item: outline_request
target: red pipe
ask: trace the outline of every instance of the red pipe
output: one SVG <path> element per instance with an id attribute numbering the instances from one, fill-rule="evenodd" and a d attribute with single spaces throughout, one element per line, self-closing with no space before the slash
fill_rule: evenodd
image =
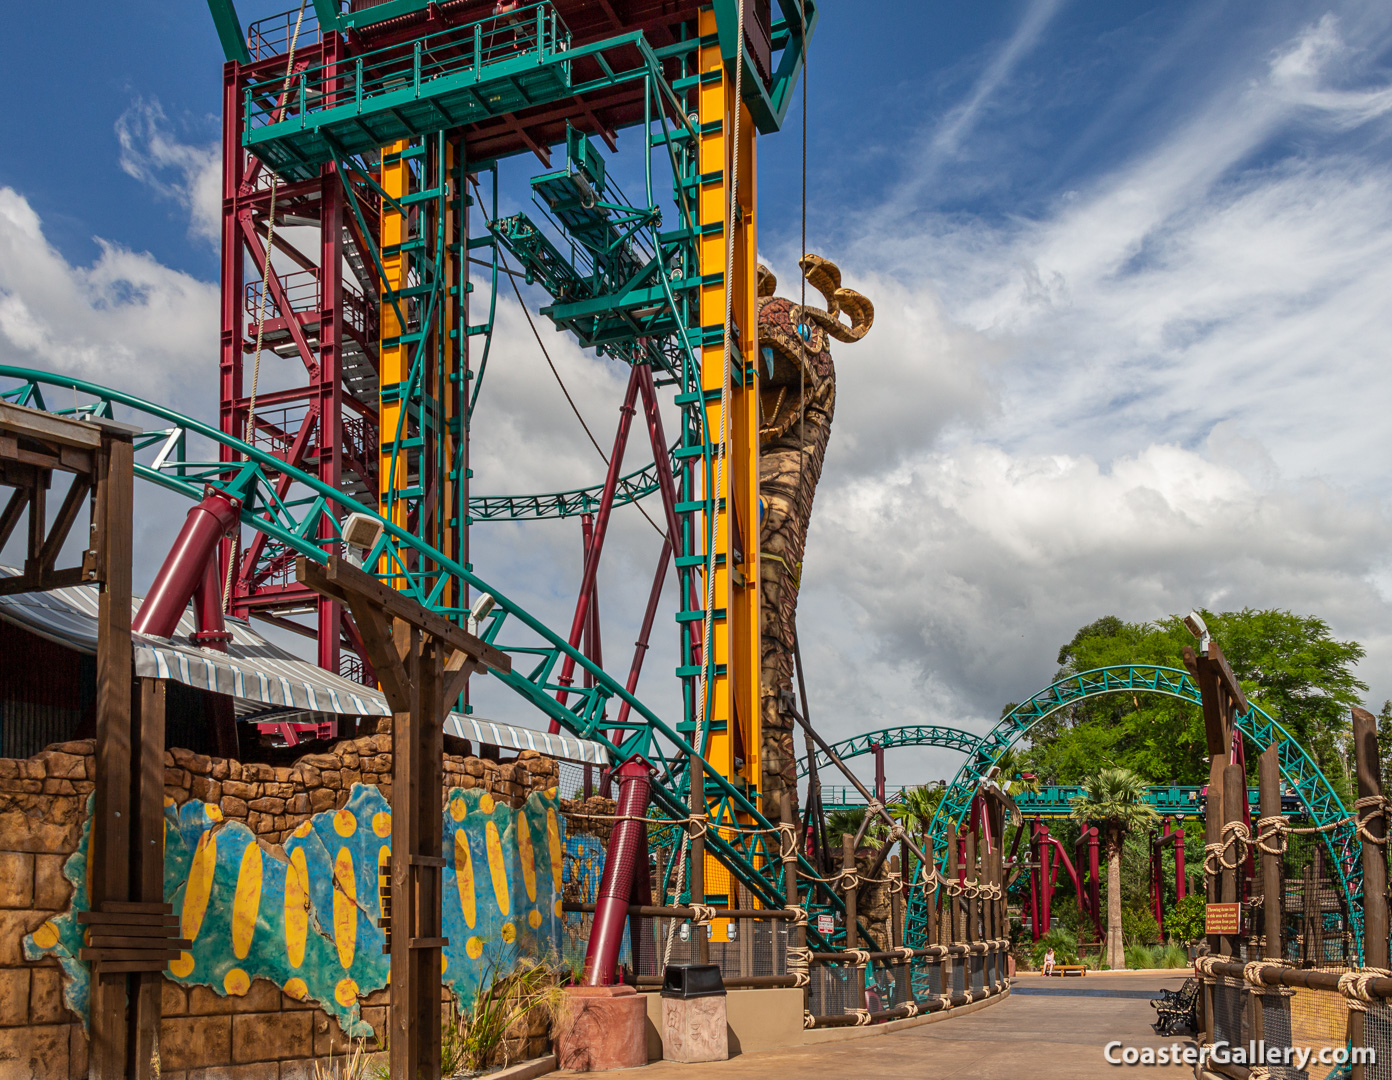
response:
<path id="1" fill-rule="evenodd" d="M 1179 827 L 1174 833 L 1176 886 L 1177 900 L 1185 899 L 1186 893 L 1185 850 L 1185 834 L 1183 828 Z"/>
<path id="2" fill-rule="evenodd" d="M 1040 861 L 1038 857 L 1038 833 L 1039 823 L 1037 818 L 1031 831 L 1030 902 L 1032 940 L 1038 941 L 1040 937 L 1039 924 Z"/>
<path id="3" fill-rule="evenodd" d="M 639 369 L 639 383 L 668 534 L 675 555 L 682 556 L 682 533 L 676 510 L 678 498 L 676 482 L 672 470 L 651 368 L 643 365 Z M 698 623 L 688 623 L 687 631 L 693 653 L 693 663 L 700 663 L 701 635 Z M 695 611 L 699 606 L 694 575 L 692 575 L 687 598 L 687 607 Z"/>
<path id="4" fill-rule="evenodd" d="M 207 560 L 203 576 L 195 590 L 193 598 L 195 610 L 196 631 L 192 636 L 193 643 L 225 653 L 233 635 L 225 629 L 222 604 L 222 584 L 218 570 L 218 561 L 215 547 L 214 555 Z"/>
<path id="5" fill-rule="evenodd" d="M 875 797 L 880 804 L 884 806 L 886 799 L 886 786 L 884 748 L 882 743 L 876 742 L 871 744 L 874 756 L 875 776 L 874 783 Z"/>
<path id="6" fill-rule="evenodd" d="M 188 604 L 201 583 L 206 579 L 220 540 L 239 520 L 241 502 L 221 492 L 209 490 L 199 504 L 191 509 L 132 625 L 133 632 L 152 636 L 171 637 Z"/>
<path id="7" fill-rule="evenodd" d="M 1055 866 L 1055 877 L 1060 866 L 1065 870 L 1075 886 L 1075 891 L 1080 911 L 1086 911 L 1084 892 L 1080 877 L 1077 873 L 1062 844 L 1057 838 L 1049 837 L 1046 842 L 1056 851 L 1058 860 Z"/>
<path id="8" fill-rule="evenodd" d="M 584 970 L 584 986 L 608 986 L 617 983 L 617 963 L 638 863 L 647 859 L 646 831 L 642 821 L 631 819 L 645 816 L 650 797 L 652 772 L 649 766 L 636 757 L 623 763 L 615 773 L 620 787 L 616 813 L 618 818 L 609 845 L 596 902 L 592 933 L 587 946 Z"/>
<path id="9" fill-rule="evenodd" d="M 601 496 L 588 558 L 585 562 L 580 590 L 568 639 L 571 650 L 579 647 L 587 622 L 599 560 L 612 511 L 616 489 L 634 409 L 634 403 L 638 392 L 640 367 L 632 369 L 623 404 L 620 410 L 620 419 Z M 557 694 L 557 701 L 564 706 L 567 699 L 575 665 L 574 655 L 568 653 L 564 659 L 559 680 L 562 688 Z M 551 733 L 559 732 L 558 722 L 553 719 L 550 725 Z"/>
<path id="10" fill-rule="evenodd" d="M 1050 837 L 1047 824 L 1039 823 L 1039 829 L 1041 874 L 1041 900 L 1040 917 L 1043 933 L 1047 933 L 1051 928 L 1051 907 L 1053 884 L 1050 862 Z"/>
<path id="11" fill-rule="evenodd" d="M 1089 873 L 1090 877 L 1089 896 L 1092 916 L 1098 941 L 1103 941 L 1100 901 L 1099 830 L 1095 825 L 1086 828 L 1089 851 Z"/>
<path id="12" fill-rule="evenodd" d="M 672 554 L 672 540 L 664 542 L 638 639 L 635 643 L 635 651 L 625 688 L 631 695 L 635 691 L 649 644 L 650 637 L 665 580 L 666 569 Z M 626 722 L 631 709 L 630 703 L 626 700 L 621 703 L 617 721 L 621 728 Z M 622 734 L 616 730 L 611 736 L 611 741 L 616 741 Z"/>

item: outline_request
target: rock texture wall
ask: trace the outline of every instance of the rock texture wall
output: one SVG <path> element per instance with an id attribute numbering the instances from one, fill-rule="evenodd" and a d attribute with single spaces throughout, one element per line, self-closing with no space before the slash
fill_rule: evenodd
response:
<path id="1" fill-rule="evenodd" d="M 200 849 L 204 851 L 209 899 L 198 938 L 228 952 L 209 986 L 165 979 L 161 1048 L 165 1080 L 297 1080 L 313 1076 L 313 1060 L 350 1046 L 342 1019 L 316 1004 L 303 980 L 262 978 L 255 962 L 268 936 L 283 955 L 286 914 L 283 879 L 296 867 L 281 846 L 304 846 L 314 862 L 316 846 L 327 846 L 325 867 L 309 872 L 305 900 L 310 946 L 343 956 L 342 917 L 358 926 L 358 963 L 386 964 L 367 929 L 375 919 L 376 858 L 342 874 L 343 843 L 334 859 L 351 817 L 359 842 L 382 844 L 392 768 L 389 733 L 344 741 L 285 767 L 245 763 L 173 749 L 166 754 L 167 858 L 179 862 L 166 895 L 180 912 Z M 27 760 L 0 759 L 0 1080 L 81 1077 L 87 1073 L 86 988 L 64 974 L 59 955 L 74 965 L 73 911 L 85 908 L 85 823 L 94 774 L 93 744 L 87 741 L 58 744 Z M 559 920 L 561 821 L 555 809 L 556 762 L 526 751 L 518 760 L 501 763 L 456 753 L 446 755 L 444 795 L 453 888 L 446 888 L 458 965 L 500 957 L 547 933 L 542 917 Z M 356 1018 L 348 1030 L 382 1032 L 389 998 L 384 975 L 329 1006 Z M 268 891 L 279 873 L 282 893 L 262 899 L 238 929 L 231 907 L 251 864 L 263 872 Z M 546 1034 L 510 1032 L 512 1054 L 541 1053 Z M 206 855 L 215 835 L 224 849 L 222 859 Z M 516 822 L 530 820 L 527 839 L 519 839 Z M 208 966 L 196 940 L 198 965 Z"/>

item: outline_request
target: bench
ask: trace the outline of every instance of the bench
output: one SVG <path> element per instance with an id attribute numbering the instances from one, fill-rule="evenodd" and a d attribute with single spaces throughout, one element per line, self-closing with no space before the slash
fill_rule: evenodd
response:
<path id="1" fill-rule="evenodd" d="M 1056 964 L 1053 969 L 1051 975 L 1062 977 L 1068 975 L 1078 976 L 1081 977 L 1086 975 L 1088 970 L 1088 964 Z"/>

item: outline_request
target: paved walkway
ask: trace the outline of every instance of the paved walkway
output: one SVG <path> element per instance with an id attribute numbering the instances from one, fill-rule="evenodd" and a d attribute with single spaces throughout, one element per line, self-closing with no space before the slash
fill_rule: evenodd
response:
<path id="1" fill-rule="evenodd" d="M 819 1080 L 954 1080 L 1020 1078 L 1024 1080 L 1085 1080 L 1096 1078 L 1145 1080 L 1153 1076 L 1192 1076 L 1192 1066 L 1132 1069 L 1108 1064 L 1103 1058 L 1103 1045 L 1114 1039 L 1139 1048 L 1193 1044 L 1189 1038 L 1161 1039 L 1150 1026 L 1154 1013 L 1147 1000 L 1161 988 L 1178 989 L 1187 971 L 1174 974 L 1094 974 L 1083 978 L 1045 979 L 1026 974 L 1016 978 L 1010 998 L 977 1012 L 906 1030 L 850 1041 L 743 1055 L 726 1062 L 692 1065 L 657 1062 L 645 1068 L 642 1080 L 765 1080 L 769 1077 L 810 1077 Z"/>

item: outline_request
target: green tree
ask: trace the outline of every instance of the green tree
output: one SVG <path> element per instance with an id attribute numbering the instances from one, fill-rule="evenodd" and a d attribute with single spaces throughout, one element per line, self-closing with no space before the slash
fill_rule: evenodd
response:
<path id="1" fill-rule="evenodd" d="M 1174 904 L 1166 914 L 1165 922 L 1167 931 L 1180 941 L 1186 943 L 1194 943 L 1204 936 L 1206 921 L 1206 897 L 1202 894 L 1190 893 Z"/>
<path id="2" fill-rule="evenodd" d="M 1235 612 L 1201 613 L 1249 697 L 1275 717 L 1312 755 L 1339 790 L 1348 790 L 1345 756 L 1349 727 L 1348 712 L 1367 688 L 1352 672 L 1365 650 L 1357 642 L 1336 640 L 1323 620 L 1286 611 L 1249 609 Z M 1057 712 L 1034 727 L 1023 763 L 1055 783 L 1081 783 L 1104 761 L 1133 771 L 1149 783 L 1204 784 L 1208 776 L 1207 752 L 1201 710 L 1189 704 L 1157 695 L 1118 693 L 1081 702 Z M 1057 679 L 1100 667 L 1134 663 L 1180 667 L 1182 648 L 1196 644 L 1178 615 L 1148 623 L 1128 623 L 1110 615 L 1084 627 L 1059 651 Z"/>
<path id="3" fill-rule="evenodd" d="M 1102 768 L 1087 784 L 1087 794 L 1074 799 L 1072 817 L 1076 820 L 1096 824 L 1105 838 L 1105 851 L 1107 862 L 1107 922 L 1106 963 L 1115 970 L 1125 967 L 1122 903 L 1121 857 L 1126 834 L 1157 819 L 1156 810 L 1144 801 L 1145 780 L 1124 768 Z"/>

